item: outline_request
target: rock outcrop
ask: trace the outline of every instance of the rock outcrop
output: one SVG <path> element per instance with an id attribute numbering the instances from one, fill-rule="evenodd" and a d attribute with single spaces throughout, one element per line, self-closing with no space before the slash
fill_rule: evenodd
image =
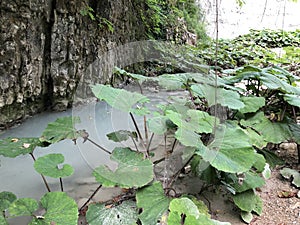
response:
<path id="1" fill-rule="evenodd" d="M 37 112 L 50 108 L 64 110 L 72 104 L 72 97 L 79 81 L 88 65 L 92 63 L 101 53 L 128 42 L 141 39 L 143 35 L 143 30 L 138 13 L 141 2 L 134 0 L 104 0 L 98 1 L 92 0 L 85 2 L 81 0 L 2 0 L 0 4 L 0 83 L 0 128 L 4 128 Z M 84 10 L 90 12 L 95 16 L 94 20 L 90 15 L 83 16 L 80 12 Z M 111 31 L 103 18 L 108 20 L 113 26 L 114 31 Z M 106 80 L 105 75 L 101 80 Z"/>

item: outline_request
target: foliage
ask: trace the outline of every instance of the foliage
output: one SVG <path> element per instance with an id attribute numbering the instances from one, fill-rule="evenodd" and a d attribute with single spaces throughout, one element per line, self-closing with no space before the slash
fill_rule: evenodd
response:
<path id="1" fill-rule="evenodd" d="M 92 21 L 96 21 L 97 22 L 100 29 L 102 29 L 106 27 L 110 32 L 114 32 L 114 27 L 112 23 L 107 19 L 103 17 L 102 17 L 96 13 L 94 9 L 86 3 L 84 3 L 84 7 L 81 11 L 80 9 L 80 14 L 83 16 L 88 16 Z"/>
<path id="2" fill-rule="evenodd" d="M 218 57 L 215 56 L 216 48 L 216 43 L 213 39 L 205 42 L 198 42 L 198 56 L 206 63 L 213 66 L 217 63 L 218 66 L 224 69 L 237 67 L 251 64 L 254 65 L 262 65 L 267 66 L 271 64 L 279 64 L 284 65 L 300 63 L 298 58 L 300 39 L 300 30 L 290 31 L 275 31 L 266 29 L 264 30 L 250 30 L 250 34 L 242 35 L 231 40 L 221 39 L 218 42 Z M 283 54 L 279 54 L 272 49 L 280 49 L 280 47 Z"/>
<path id="3" fill-rule="evenodd" d="M 144 25 L 146 29 L 146 33 L 148 38 L 159 39 L 166 39 L 174 41 L 178 43 L 182 43 L 183 34 L 189 32 L 194 33 L 199 37 L 197 38 L 206 39 L 207 37 L 204 25 L 200 20 L 202 15 L 199 9 L 196 5 L 195 0 L 166 0 L 162 1 L 158 0 L 146 0 L 144 7 L 140 9 L 140 15 Z"/>
<path id="4" fill-rule="evenodd" d="M 266 148 L 268 143 L 276 144 L 286 141 L 300 143 L 300 129 L 297 119 L 299 115 L 300 78 L 278 66 L 263 67 L 251 65 L 220 71 L 221 76 L 217 76 L 211 71 L 195 63 L 194 67 L 201 70 L 197 73 L 164 74 L 158 77 L 147 77 L 116 68 L 119 75 L 134 80 L 142 87 L 143 83 L 149 81 L 169 91 L 175 90 L 184 93 L 180 98 L 174 98 L 168 103 L 158 105 L 156 110 L 148 108 L 150 99 L 143 94 L 115 88 L 108 85 L 99 84 L 91 86 L 91 90 L 100 101 L 104 101 L 112 107 L 129 114 L 136 131 L 120 130 L 107 134 L 108 139 L 115 142 L 133 141 L 134 147 L 117 147 L 112 150 L 108 150 L 91 140 L 87 131 L 76 129 L 75 124 L 80 122 L 79 117 L 65 117 L 48 124 L 40 137 L 32 138 L 21 138 L 11 137 L 0 141 L 0 155 L 12 158 L 28 154 L 33 158 L 35 170 L 42 175 L 44 183 L 48 187 L 44 175 L 60 179 L 62 192 L 49 192 L 42 197 L 39 204 L 35 199 L 27 198 L 17 199 L 15 195 L 9 192 L 0 192 L 0 205 L 1 209 L 0 222 L 5 225 L 7 218 L 26 215 L 32 217 L 32 224 L 77 224 L 78 210 L 75 201 L 65 194 L 62 187 L 62 178 L 73 174 L 72 165 L 59 165 L 64 162 L 63 154 L 49 154 L 36 159 L 34 156 L 36 147 L 44 147 L 68 139 L 76 143 L 77 139 L 82 138 L 84 142 L 89 141 L 110 156 L 116 166 L 112 168 L 101 164 L 93 171 L 93 175 L 100 186 L 85 204 L 78 213 L 85 216 L 89 224 L 106 224 L 110 223 L 123 224 L 157 224 L 157 222 L 171 224 L 229 224 L 212 220 L 204 203 L 194 197 L 175 191 L 174 184 L 182 171 L 190 165 L 193 172 L 188 176 L 195 176 L 202 180 L 205 185 L 216 185 L 223 186 L 231 196 L 235 205 L 239 208 L 244 221 L 250 223 L 253 213 L 260 215 L 262 211 L 262 202 L 255 190 L 265 184 L 264 178 L 270 177 L 270 168 L 280 162 L 276 156 Z M 121 195 L 108 202 L 88 205 L 90 199 L 102 187 L 110 188 L 119 187 L 126 189 Z M 154 151 L 150 151 L 152 137 L 174 140 L 170 148 L 165 147 L 164 157 L 158 159 L 154 158 L 161 155 Z M 157 170 L 162 162 L 165 169 L 171 161 L 176 171 L 168 177 L 161 178 Z M 288 178 L 293 177 L 294 184 L 298 185 L 300 175 L 296 171 L 282 170 L 282 175 Z M 134 116 L 143 116 L 145 134 L 141 133 Z M 170 157 L 177 157 L 175 153 L 178 147 L 182 150 L 179 163 L 172 162 Z M 226 62 L 226 57 L 223 65 L 219 64 L 225 68 L 237 65 Z M 45 213 L 37 214 L 42 207 Z M 173 3 L 185 3 L 185 0 Z M 257 58 L 252 58 L 252 63 Z"/>

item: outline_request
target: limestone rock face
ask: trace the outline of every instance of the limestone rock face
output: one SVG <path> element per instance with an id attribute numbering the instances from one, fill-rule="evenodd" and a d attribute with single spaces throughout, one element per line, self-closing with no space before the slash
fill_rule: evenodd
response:
<path id="1" fill-rule="evenodd" d="M 103 53 L 122 44 L 141 39 L 144 35 L 137 9 L 142 2 L 134 0 L 109 0 L 93 1 L 71 0 L 2 0 L 0 4 L 0 103 L 0 129 L 8 126 L 33 114 L 49 108 L 64 110 L 72 104 L 72 98 L 78 83 L 89 65 Z M 84 16 L 79 12 L 88 6 L 94 10 L 93 14 L 98 16 L 93 20 L 88 16 Z M 112 23 L 114 31 L 110 31 L 105 23 L 99 24 L 103 17 Z M 99 78 L 99 82 L 109 79 L 104 74 Z"/>

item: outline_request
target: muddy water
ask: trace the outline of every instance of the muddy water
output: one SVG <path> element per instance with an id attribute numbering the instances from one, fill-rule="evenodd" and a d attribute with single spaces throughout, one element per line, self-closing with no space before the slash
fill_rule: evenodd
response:
<path id="1" fill-rule="evenodd" d="M 68 116 L 79 116 L 81 120 L 80 124 L 76 125 L 76 128 L 87 130 L 90 138 L 110 151 L 115 147 L 122 145 L 112 142 L 107 139 L 106 134 L 110 132 L 122 129 L 134 130 L 132 122 L 127 114 L 113 109 L 102 102 L 94 102 L 81 106 L 65 112 L 57 113 L 46 112 L 32 117 L 19 126 L 6 131 L 0 134 L 1 139 L 8 137 L 39 137 L 49 122 L 55 121 L 57 117 Z M 76 146 L 71 140 L 67 140 L 57 143 L 46 148 L 36 148 L 34 154 L 36 158 L 51 153 L 62 153 L 65 157 L 65 162 L 73 166 L 75 171 L 72 176 L 63 179 L 65 191 L 76 200 L 79 205 L 82 205 L 98 186 L 92 174 L 93 169 L 102 164 L 106 164 L 112 168 L 116 165 L 109 161 L 109 155 L 90 143 L 82 143 L 82 139 L 78 139 Z M 28 155 L 23 155 L 13 159 L 0 156 L 0 179 L 0 192 L 5 191 L 10 191 L 17 195 L 18 198 L 27 197 L 40 199 L 47 191 L 39 174 L 34 170 L 32 158 Z M 165 101 L 170 93 L 166 92 L 163 93 L 151 92 L 146 93 L 152 100 L 149 106 L 153 108 L 159 103 Z M 95 196 L 94 201 L 110 199 L 112 195 L 118 194 L 120 190 L 114 189 L 103 189 Z M 60 191 L 59 180 L 57 179 L 46 178 L 50 185 L 51 191 Z M 29 220 L 28 218 L 20 218 L 11 220 L 9 224 L 15 225 L 27 224 Z M 137 118 L 138 124 L 142 124 L 142 118 Z"/>

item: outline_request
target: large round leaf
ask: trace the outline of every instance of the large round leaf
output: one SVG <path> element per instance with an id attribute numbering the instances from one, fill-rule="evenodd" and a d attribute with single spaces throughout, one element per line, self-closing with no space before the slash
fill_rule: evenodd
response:
<path id="1" fill-rule="evenodd" d="M 0 140 L 0 155 L 2 155 L 6 157 L 9 157 L 14 158 L 20 155 L 24 155 L 27 154 L 32 153 L 37 146 L 42 146 L 42 144 L 38 138 L 5 138 L 7 139 Z"/>
<path id="2" fill-rule="evenodd" d="M 92 86 L 92 91 L 97 98 L 106 102 L 111 106 L 124 112 L 131 112 L 138 115 L 144 115 L 149 113 L 149 111 L 146 107 L 142 106 L 143 104 L 144 103 L 149 102 L 149 99 L 145 96 L 141 94 L 133 92 L 130 92 L 123 89 L 119 89 L 108 86 L 106 85 L 99 84 Z M 139 106 L 137 105 L 140 104 Z"/>
<path id="3" fill-rule="evenodd" d="M 57 178 L 65 177 L 69 176 L 73 174 L 74 170 L 72 166 L 67 164 L 63 165 L 62 168 L 59 168 L 59 164 L 63 163 L 64 161 L 64 156 L 61 154 L 49 154 L 44 156 L 37 159 L 34 163 L 34 167 L 37 172 L 46 176 Z"/>
<path id="4" fill-rule="evenodd" d="M 5 191 L 4 191 L 0 193 L 0 212 L 1 212 L 7 209 L 13 201 L 15 201 L 17 198 L 13 193 Z"/>
<path id="5" fill-rule="evenodd" d="M 168 209 L 170 201 L 170 198 L 169 198 L 165 196 L 163 188 L 160 182 L 155 182 L 151 185 L 138 190 L 136 195 L 137 205 L 138 207 L 143 209 L 143 212 L 139 215 L 139 219 L 141 220 L 143 224 L 152 225 L 156 225 L 157 223 L 157 219 L 158 221 L 161 217 Z"/>
<path id="6" fill-rule="evenodd" d="M 121 205 L 109 207 L 106 207 L 105 204 L 90 204 L 86 215 L 87 221 L 89 225 L 115 225 L 113 224 L 122 225 L 132 225 L 136 224 L 137 218 L 137 211 L 135 202 L 131 201 L 126 201 L 121 204 Z"/>
<path id="7" fill-rule="evenodd" d="M 55 143 L 60 141 L 66 139 L 76 140 L 79 136 L 80 138 L 80 133 L 75 129 L 74 124 L 80 122 L 80 118 L 78 117 L 60 117 L 62 118 L 58 118 L 55 122 L 49 123 L 45 130 L 44 130 L 40 139 L 41 141 L 45 141 L 51 143 Z"/>
<path id="8" fill-rule="evenodd" d="M 12 203 L 9 207 L 9 212 L 11 216 L 31 216 L 38 208 L 38 203 L 35 199 L 27 198 L 20 198 L 22 199 L 18 199 Z"/>
<path id="9" fill-rule="evenodd" d="M 284 141 L 289 140 L 293 137 L 293 135 L 287 123 L 281 122 L 272 122 L 267 118 L 266 117 L 263 112 L 259 112 L 252 117 L 246 120 L 241 120 L 241 125 L 245 126 L 246 127 L 250 127 L 255 130 L 263 137 L 265 141 L 273 143 L 280 143 Z"/>
<path id="10" fill-rule="evenodd" d="M 256 159 L 255 154 L 256 154 L 251 145 L 248 137 L 243 130 L 237 127 L 231 127 L 219 126 L 216 132 L 215 137 L 211 144 L 207 146 L 203 146 L 196 151 L 204 160 L 210 162 L 211 165 L 217 169 L 226 172 L 235 173 L 244 172 L 250 169 L 255 162 Z"/>
<path id="11" fill-rule="evenodd" d="M 124 188 L 141 187 L 147 184 L 153 180 L 154 175 L 152 162 L 148 159 L 144 159 L 144 155 L 141 153 L 135 152 L 128 148 L 115 148 L 112 153 L 111 158 L 114 161 L 118 163 L 118 168 L 114 171 L 110 170 L 107 166 L 102 165 L 95 169 L 93 173 L 99 183 L 106 187 L 111 187 L 118 186 Z"/>
<path id="12" fill-rule="evenodd" d="M 75 225 L 77 224 L 78 216 L 78 208 L 76 202 L 65 193 L 63 192 L 50 192 L 46 194 L 41 198 L 41 205 L 46 211 L 46 213 L 42 215 L 38 215 L 39 217 L 40 218 L 35 218 L 31 221 L 30 225 L 47 225 L 51 224 L 60 225 Z"/>

